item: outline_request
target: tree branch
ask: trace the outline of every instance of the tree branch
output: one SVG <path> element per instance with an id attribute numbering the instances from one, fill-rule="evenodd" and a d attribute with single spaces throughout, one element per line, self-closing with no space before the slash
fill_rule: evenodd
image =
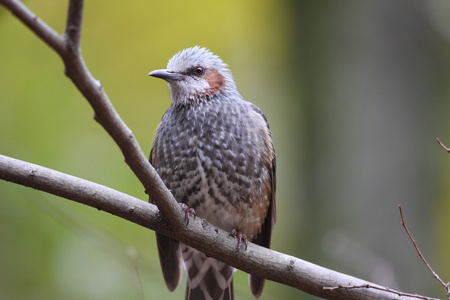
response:
<path id="1" fill-rule="evenodd" d="M 423 255 L 418 246 L 407 227 L 404 219 L 401 205 L 398 205 L 399 210 L 401 219 L 401 223 L 407 234 L 414 246 L 419 256 L 424 263 L 435 279 L 439 281 L 439 282 L 444 288 L 446 292 L 446 296 L 450 299 L 450 281 L 449 283 L 445 283 L 429 264 Z M 438 141 L 440 143 L 439 138 Z M 442 145 L 444 148 L 446 147 Z"/>
<path id="2" fill-rule="evenodd" d="M 196 248 L 210 256 L 221 260 L 239 269 L 304 291 L 323 298 L 342 299 L 396 299 L 399 292 L 392 290 L 388 292 L 376 289 L 378 285 L 344 274 L 327 269 L 289 255 L 284 254 L 250 243 L 247 250 L 236 253 L 236 244 L 234 238 L 230 237 L 228 233 L 199 218 L 190 221 L 188 226 L 183 226 L 177 231 L 171 230 L 167 223 L 167 219 L 161 216 L 156 206 L 107 187 L 82 179 L 46 168 L 5 156 L 0 155 L 0 179 L 30 187 L 72 200 L 112 214 L 163 234 Z M 331 289 L 326 287 L 351 286 L 362 288 L 343 289 Z M 417 299 L 417 297 L 402 297 L 402 299 Z"/>
<path id="3" fill-rule="evenodd" d="M 440 140 L 441 139 L 437 138 L 436 139 L 439 145 L 443 148 L 449 153 L 450 153 L 450 149 L 445 146 Z"/>
<path id="4" fill-rule="evenodd" d="M 398 295 L 398 296 L 403 297 L 400 299 L 404 299 L 403 296 L 410 297 L 417 299 L 426 300 L 438 300 L 440 299 L 432 298 L 415 294 L 413 294 L 401 292 L 396 291 L 386 287 L 375 286 L 369 285 L 356 286 L 348 285 L 338 285 L 340 286 L 330 287 L 329 287 L 324 288 L 328 290 L 345 289 L 359 289 L 364 288 L 369 289 L 373 289 L 385 291 Z"/>
<path id="5" fill-rule="evenodd" d="M 0 0 L 0 4 L 4 5 L 45 42 L 59 54 L 65 65 L 65 73 L 88 101 L 94 110 L 96 119 L 112 137 L 123 153 L 126 162 L 141 182 L 146 190 L 168 221 L 168 226 L 174 230 L 184 226 L 183 216 L 179 210 L 179 206 L 143 153 L 131 130 L 125 124 L 116 111 L 102 87 L 101 83 L 93 77 L 87 68 L 79 50 L 79 45 L 81 30 L 83 0 L 70 0 L 65 38 L 59 35 L 45 23 L 41 21 L 18 0 Z"/>

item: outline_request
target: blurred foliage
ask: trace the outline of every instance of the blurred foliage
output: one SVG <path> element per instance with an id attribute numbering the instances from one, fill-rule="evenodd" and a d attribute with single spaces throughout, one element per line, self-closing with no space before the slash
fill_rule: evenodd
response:
<path id="1" fill-rule="evenodd" d="M 270 123 L 277 152 L 278 220 L 273 241 L 273 249 L 370 280 L 387 279 L 383 284 L 413 292 L 443 295 L 418 258 L 399 224 L 396 205 L 403 202 L 406 221 L 425 255 L 445 280 L 449 280 L 448 236 L 450 205 L 449 172 L 450 158 L 432 141 L 437 134 L 450 147 L 449 112 L 450 29 L 448 18 L 450 6 L 446 1 L 427 2 L 396 0 L 364 2 L 352 0 L 334 1 L 148 1 L 138 0 L 131 3 L 86 1 L 82 37 L 82 53 L 91 72 L 101 82 L 118 112 L 134 133 L 144 151 L 149 154 L 156 126 L 170 103 L 167 87 L 162 81 L 147 77 L 149 71 L 164 67 L 171 56 L 180 50 L 197 44 L 211 49 L 229 64 L 241 94 L 264 111 Z M 138 268 L 145 299 L 181 299 L 184 294 L 183 282 L 174 294 L 169 294 L 162 279 L 153 233 L 128 222 L 70 201 L 5 182 L 0 183 L 0 299 L 137 299 L 131 264 Z M 144 190 L 125 163 L 119 150 L 105 132 L 93 119 L 92 109 L 63 73 L 62 61 L 54 53 L 6 10 L 0 6 L 0 153 L 100 183 L 147 201 Z M 43 0 L 24 2 L 30 9 L 60 33 L 64 30 L 67 1 Z M 262 299 L 313 299 L 306 294 L 268 281 Z M 402 50 L 416 49 L 415 59 L 401 63 L 402 51 L 387 66 L 377 63 L 381 53 L 391 53 L 391 44 Z M 235 277 L 235 291 L 239 299 L 252 299 L 245 273 L 237 271 Z M 424 66 L 405 70 L 410 73 L 422 73 L 428 79 L 401 80 L 405 65 Z M 421 99 L 408 103 L 408 94 L 394 89 L 399 84 Z M 381 184 L 388 175 L 397 193 Z M 401 39 L 417 29 L 421 32 L 419 38 Z M 130 246 L 138 252 L 134 261 L 126 254 Z M 410 139 L 403 143 L 393 135 L 396 131 Z M 387 40 L 385 32 L 394 33 Z M 416 87 L 424 86 L 419 95 Z"/>

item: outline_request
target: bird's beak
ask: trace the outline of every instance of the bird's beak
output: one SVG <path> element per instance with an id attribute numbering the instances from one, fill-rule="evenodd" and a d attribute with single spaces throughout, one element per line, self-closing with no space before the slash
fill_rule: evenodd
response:
<path id="1" fill-rule="evenodd" d="M 163 79 L 167 81 L 178 81 L 182 79 L 183 77 L 183 75 L 175 72 L 164 69 L 159 69 L 161 70 L 155 70 L 149 73 L 149 76 L 153 76 L 154 77 Z"/>

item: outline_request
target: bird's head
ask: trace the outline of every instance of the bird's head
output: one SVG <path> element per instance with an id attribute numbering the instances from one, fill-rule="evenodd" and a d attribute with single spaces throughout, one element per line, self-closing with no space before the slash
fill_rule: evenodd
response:
<path id="1" fill-rule="evenodd" d="M 166 80 L 170 90 L 172 102 L 175 106 L 189 105 L 209 100 L 221 94 L 233 93 L 237 93 L 235 84 L 227 65 L 217 56 L 205 48 L 197 46 L 180 51 L 169 60 L 167 69 L 154 70 L 148 75 Z"/>

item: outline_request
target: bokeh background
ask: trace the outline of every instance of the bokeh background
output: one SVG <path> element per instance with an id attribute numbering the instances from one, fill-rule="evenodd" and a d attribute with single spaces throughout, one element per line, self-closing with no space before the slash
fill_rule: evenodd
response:
<path id="1" fill-rule="evenodd" d="M 450 4 L 449 0 L 307 1 L 254 0 L 250 1 L 91 1 L 85 3 L 82 43 L 82 53 L 92 74 L 101 81 L 113 104 L 137 138 L 145 153 L 149 153 L 157 124 L 171 102 L 165 82 L 147 76 L 149 71 L 165 67 L 168 59 L 181 49 L 195 45 L 207 46 L 230 65 L 240 93 L 264 111 L 270 123 L 277 152 L 278 218 L 274 233 L 273 248 L 323 266 L 400 290 L 442 298 L 446 295 L 420 260 L 401 225 L 397 205 L 402 204 L 408 226 L 429 262 L 446 282 L 450 280 L 450 184 L 450 156 L 434 142 L 437 136 L 450 146 Z M 0 299 L 141 299 L 141 291 L 135 288 L 137 274 L 142 282 L 143 299 L 183 299 L 184 284 L 170 295 L 162 281 L 153 232 L 107 214 L 64 199 L 6 182 L 0 182 Z M 0 153 L 103 184 L 147 201 L 144 190 L 127 166 L 114 142 L 93 119 L 93 110 L 63 73 L 63 65 L 58 56 L 6 10 L 0 6 Z M 24 1 L 36 14 L 59 32 L 64 30 L 67 0 Z M 300 291 L 268 281 L 262 299 L 316 299 Z M 245 273 L 238 271 L 235 276 L 235 291 L 238 299 L 252 299 Z"/>

